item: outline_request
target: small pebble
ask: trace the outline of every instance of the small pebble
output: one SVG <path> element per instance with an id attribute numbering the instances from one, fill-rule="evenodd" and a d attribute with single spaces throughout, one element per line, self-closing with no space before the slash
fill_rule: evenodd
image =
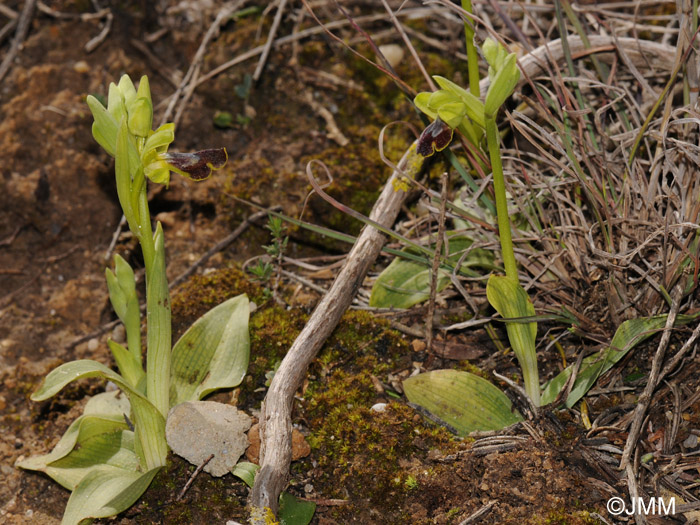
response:
<path id="1" fill-rule="evenodd" d="M 386 411 L 387 403 L 381 402 L 375 404 L 369 409 L 374 412 L 381 413 Z"/>
<path id="2" fill-rule="evenodd" d="M 314 492 L 314 487 L 312 484 L 308 483 L 304 485 L 304 492 L 308 494 Z"/>
<path id="3" fill-rule="evenodd" d="M 111 338 L 114 342 L 121 343 L 125 342 L 126 338 L 125 328 L 123 324 L 117 324 L 112 331 Z"/>
<path id="4" fill-rule="evenodd" d="M 74 71 L 78 73 L 86 73 L 90 71 L 90 68 L 87 62 L 83 60 L 76 62 L 73 67 Z"/>
<path id="5" fill-rule="evenodd" d="M 386 45 L 379 46 L 379 49 L 391 66 L 394 69 L 402 60 L 404 56 L 404 49 L 400 46 L 396 44 L 388 44 Z"/>
<path id="6" fill-rule="evenodd" d="M 416 352 L 421 352 L 425 350 L 426 348 L 426 343 L 423 341 L 419 339 L 414 339 L 411 343 L 412 349 Z"/>
<path id="7" fill-rule="evenodd" d="M 683 442 L 683 446 L 687 449 L 693 449 L 697 447 L 698 445 L 698 438 L 699 437 L 694 434 L 690 434 Z"/>
<path id="8" fill-rule="evenodd" d="M 89 351 L 96 351 L 99 346 L 99 342 L 97 338 L 93 338 L 88 341 L 87 347 Z"/>

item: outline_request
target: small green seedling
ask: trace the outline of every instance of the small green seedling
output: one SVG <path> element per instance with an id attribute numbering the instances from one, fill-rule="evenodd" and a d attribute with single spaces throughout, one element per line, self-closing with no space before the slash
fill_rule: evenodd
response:
<path id="1" fill-rule="evenodd" d="M 249 354 L 248 320 L 250 311 L 248 298 L 243 295 L 230 299 L 209 311 L 192 325 L 172 347 L 170 299 L 165 267 L 164 233 L 160 222 L 152 229 L 147 194 L 147 180 L 168 186 L 171 171 L 195 180 L 203 180 L 225 164 L 227 158 L 225 149 L 212 149 L 189 154 L 167 152 L 174 139 L 174 124 L 168 123 L 152 131 L 153 108 L 148 80 L 144 75 L 137 89 L 125 74 L 117 84 L 110 84 L 106 108 L 96 97 L 88 96 L 87 101 L 94 118 L 92 130 L 94 138 L 114 158 L 118 198 L 129 228 L 141 245 L 145 267 L 146 291 L 146 365 L 144 370 L 141 347 L 141 318 L 133 269 L 122 257 L 115 255 L 115 268 L 105 270 L 112 307 L 126 328 L 126 347 L 115 341 L 108 341 L 120 374 L 94 360 L 81 360 L 63 364 L 48 374 L 41 386 L 30 398 L 35 401 L 47 400 L 75 379 L 101 377 L 115 384 L 120 390 L 95 395 L 87 404 L 82 415 L 72 423 L 55 448 L 48 454 L 18 462 L 20 467 L 44 472 L 72 492 L 63 517 L 62 524 L 79 524 L 82 520 L 114 516 L 131 506 L 148 487 L 156 473 L 165 465 L 168 448 L 165 436 L 165 422 L 170 408 L 185 401 L 197 400 L 218 389 L 235 387 L 242 381 L 247 369 Z"/>

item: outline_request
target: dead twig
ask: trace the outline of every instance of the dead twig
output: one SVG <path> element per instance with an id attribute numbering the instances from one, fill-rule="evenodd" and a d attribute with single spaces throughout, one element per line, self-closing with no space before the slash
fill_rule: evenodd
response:
<path id="1" fill-rule="evenodd" d="M 214 255 L 224 250 L 238 238 L 247 228 L 261 219 L 267 217 L 270 210 L 278 210 L 280 206 L 276 206 L 267 210 L 263 210 L 255 213 L 243 221 L 234 231 L 211 248 L 198 260 L 169 284 L 169 288 L 172 289 L 183 282 Z"/>
<path id="2" fill-rule="evenodd" d="M 276 512 L 279 496 L 286 484 L 291 460 L 291 418 L 292 400 L 303 379 L 306 369 L 338 322 L 360 287 L 368 269 L 378 255 L 386 237 L 378 230 L 370 226 L 365 226 L 348 256 L 346 263 L 328 292 L 317 306 L 306 325 L 287 353 L 274 377 L 262 406 L 260 421 L 261 443 L 261 468 L 257 475 L 249 500 L 252 523 L 264 524 L 262 509 L 268 508 Z M 390 227 L 396 219 L 406 194 L 393 188 L 396 178 L 407 174 L 395 171 L 387 182 L 370 215 L 371 219 L 385 227 Z M 415 175 L 422 167 L 411 147 L 403 157 L 399 166 Z"/>
<path id="3" fill-rule="evenodd" d="M 215 36 L 224 22 L 234 11 L 238 9 L 244 4 L 246 0 L 238 0 L 227 4 L 219 10 L 219 12 L 203 38 L 186 74 L 182 81 L 173 95 L 171 96 L 170 101 L 161 119 L 161 125 L 168 121 L 181 97 L 190 84 L 192 84 L 190 94 L 198 85 L 198 78 L 193 78 L 198 71 L 209 43 Z"/>
<path id="4" fill-rule="evenodd" d="M 263 210 L 252 215 L 246 219 L 229 235 L 205 253 L 202 257 L 176 278 L 168 284 L 170 290 L 183 282 L 215 254 L 225 249 L 237 238 L 252 224 L 264 217 L 268 215 L 268 210 Z M 71 349 L 78 345 L 95 337 L 100 336 L 122 322 L 118 319 L 102 325 L 102 326 L 95 331 L 75 339 L 68 344 L 67 348 Z M 141 309 L 144 312 L 146 304 L 142 304 Z"/>
<path id="5" fill-rule="evenodd" d="M 662 336 L 655 354 L 646 387 L 638 399 L 634 414 L 633 419 L 620 463 L 620 468 L 625 468 L 629 466 L 630 458 L 633 450 L 636 445 L 644 420 L 646 412 L 651 402 L 653 393 L 659 383 L 659 377 L 664 356 L 666 351 L 679 309 L 682 292 L 679 287 L 674 294 Z M 630 469 L 628 468 L 628 477 L 630 474 Z"/>
<path id="6" fill-rule="evenodd" d="M 254 83 L 258 81 L 260 77 L 274 42 L 287 2 L 287 0 L 280 0 L 280 2 L 274 19 L 272 25 L 268 34 L 268 38 L 263 49 L 252 78 Z"/>
<path id="7" fill-rule="evenodd" d="M 113 21 L 113 15 L 111 11 L 107 10 L 105 17 L 106 19 L 100 33 L 91 39 L 84 45 L 84 49 L 86 53 L 90 53 L 93 51 L 105 40 L 111 29 Z"/>
<path id="8" fill-rule="evenodd" d="M 183 488 L 177 496 L 175 501 L 181 501 L 187 491 L 195 479 L 203 469 L 215 456 L 214 454 L 211 454 L 204 462 L 197 467 L 188 480 Z"/>
<path id="9" fill-rule="evenodd" d="M 471 523 L 475 523 L 479 519 L 489 512 L 494 505 L 495 505 L 496 501 L 490 501 L 484 505 L 464 520 L 460 522 L 460 525 L 467 525 Z"/>
<path id="10" fill-rule="evenodd" d="M 447 195 L 447 186 L 448 176 L 447 172 L 443 172 L 441 179 L 441 201 L 439 217 L 437 237 L 435 247 L 435 253 L 432 263 L 429 301 L 428 308 L 428 314 L 426 324 L 426 344 L 428 352 L 432 352 L 434 315 L 435 309 L 435 302 L 437 291 L 438 274 L 440 265 L 441 253 L 443 245 L 443 239 L 445 228 L 445 222 Z"/>
<path id="11" fill-rule="evenodd" d="M 24 41 L 27 35 L 31 21 L 33 17 L 36 0 L 26 0 L 26 1 L 18 20 L 15 35 L 10 48 L 0 65 L 0 82 L 3 79 L 9 70 L 18 52 L 21 45 Z"/>
<path id="12" fill-rule="evenodd" d="M 313 98 L 313 94 L 309 91 L 305 91 L 301 98 L 301 100 L 310 106 L 313 111 L 325 121 L 328 137 L 339 145 L 341 146 L 345 146 L 349 143 L 349 139 L 344 135 L 337 125 L 332 113 L 320 103 Z"/>

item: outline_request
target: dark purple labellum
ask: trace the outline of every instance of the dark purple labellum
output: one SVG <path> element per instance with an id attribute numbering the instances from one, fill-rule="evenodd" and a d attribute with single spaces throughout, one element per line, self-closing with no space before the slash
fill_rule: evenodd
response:
<path id="1" fill-rule="evenodd" d="M 430 125 L 426 127 L 419 138 L 417 146 L 417 152 L 424 157 L 428 157 L 432 155 L 437 151 L 441 151 L 447 147 L 452 140 L 453 134 L 453 130 L 438 117 Z"/>
<path id="2" fill-rule="evenodd" d="M 210 176 L 213 170 L 222 168 L 227 163 L 227 153 L 225 148 L 203 150 L 193 153 L 167 153 L 163 154 L 163 159 L 183 175 L 188 177 L 196 181 L 204 180 Z"/>

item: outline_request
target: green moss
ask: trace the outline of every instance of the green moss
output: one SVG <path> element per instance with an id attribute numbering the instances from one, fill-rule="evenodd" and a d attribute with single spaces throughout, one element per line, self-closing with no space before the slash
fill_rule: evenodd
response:
<path id="1" fill-rule="evenodd" d="M 306 405 L 305 416 L 311 431 L 308 441 L 322 473 L 315 480 L 316 489 L 325 494 L 351 500 L 351 504 L 333 511 L 333 519 L 343 522 L 359 511 L 352 504 L 365 505 L 368 501 L 400 522 L 409 495 L 427 474 L 412 472 L 404 462 L 415 455 L 424 455 L 430 449 L 453 450 L 459 445 L 448 432 L 439 427 L 427 426 L 411 407 L 398 403 L 390 403 L 384 412 L 374 412 L 369 409 L 378 400 L 373 378 L 381 377 L 405 363 L 410 353 L 406 342 L 383 321 L 374 318 L 367 312 L 353 311 L 347 313 L 311 368 L 313 381 L 305 393 Z"/>
<path id="2" fill-rule="evenodd" d="M 286 310 L 278 305 L 274 305 L 255 312 L 251 317 L 249 326 L 250 330 L 250 358 L 248 372 L 241 387 L 241 392 L 239 398 L 239 405 L 258 404 L 266 393 L 265 384 L 267 380 L 266 373 L 275 369 L 290 347 L 303 327 L 308 317 L 305 313 L 298 309 Z"/>
<path id="3" fill-rule="evenodd" d="M 595 525 L 600 521 L 592 517 L 588 511 L 565 509 L 553 509 L 548 512 L 543 517 L 537 516 L 527 521 L 528 525 Z"/>
<path id="4" fill-rule="evenodd" d="M 172 303 L 173 332 L 176 337 L 180 335 L 196 320 L 212 308 L 232 297 L 245 293 L 251 301 L 261 304 L 265 300 L 263 289 L 252 281 L 240 270 L 234 267 L 215 271 L 202 276 L 198 275 L 191 277 L 173 292 Z"/>

